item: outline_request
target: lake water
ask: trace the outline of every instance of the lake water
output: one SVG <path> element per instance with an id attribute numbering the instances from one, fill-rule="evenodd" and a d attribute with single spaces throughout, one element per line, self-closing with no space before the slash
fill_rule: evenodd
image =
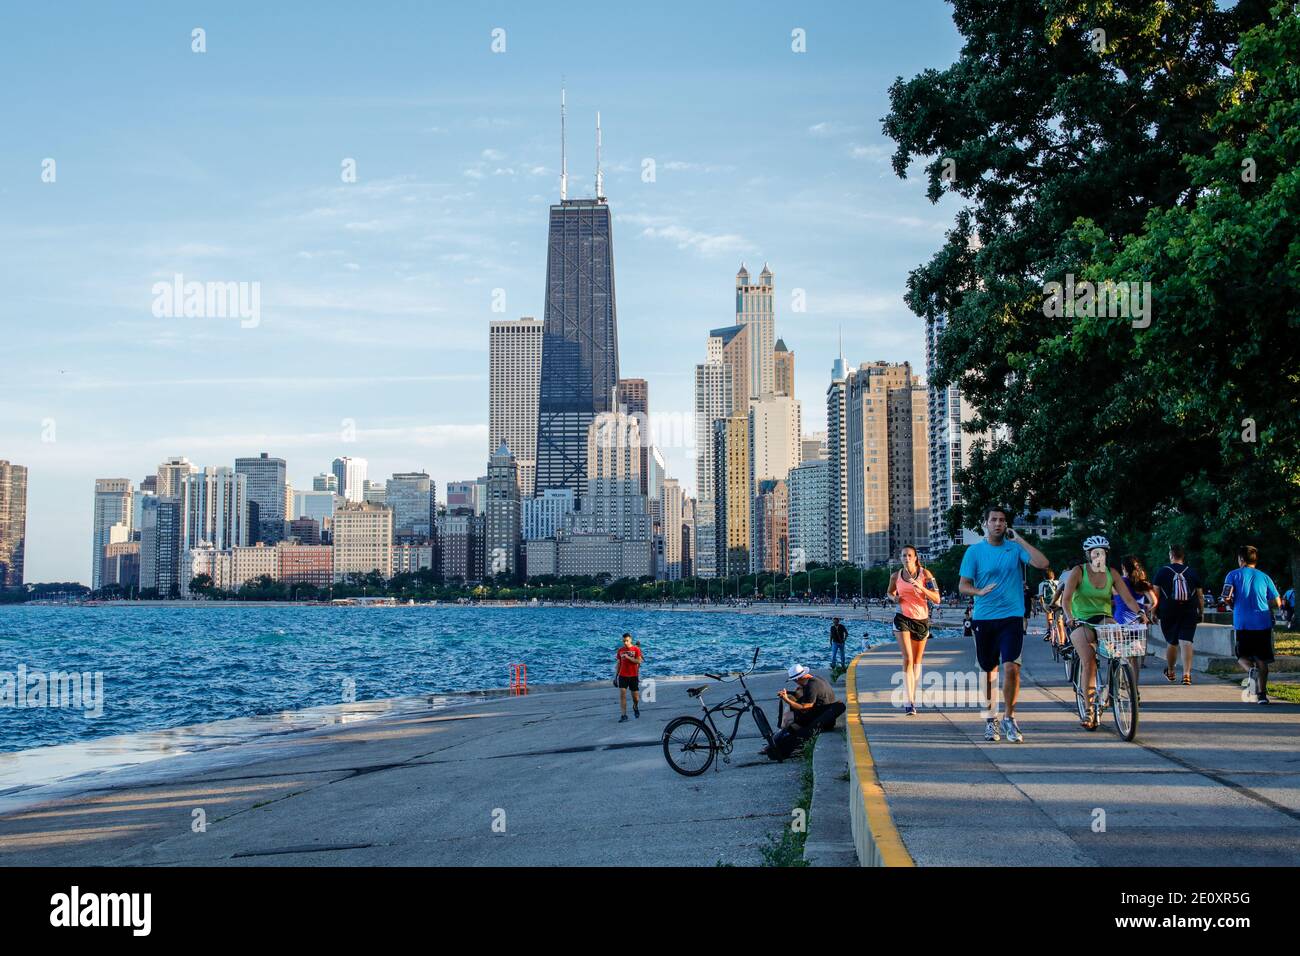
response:
<path id="1" fill-rule="evenodd" d="M 793 661 L 824 667 L 828 662 L 828 619 L 715 612 L 569 607 L 481 608 L 446 606 L 380 608 L 227 606 L 143 607 L 12 606 L 0 608 L 0 696 L 13 698 L 20 668 L 25 669 L 27 701 L 49 671 L 102 674 L 102 714 L 93 717 L 94 699 L 83 701 L 83 708 L 0 706 L 0 753 L 340 704 L 350 691 L 358 702 L 508 686 L 511 662 L 525 662 L 532 685 L 608 679 L 613 674 L 613 655 L 624 630 L 635 635 L 646 656 L 645 677 L 689 674 L 746 667 L 755 645 L 763 647 L 759 668 L 785 667 Z M 888 639 L 886 624 L 851 622 L 850 653 L 861 648 L 863 631 Z M 93 699 L 93 677 L 84 696 Z"/>

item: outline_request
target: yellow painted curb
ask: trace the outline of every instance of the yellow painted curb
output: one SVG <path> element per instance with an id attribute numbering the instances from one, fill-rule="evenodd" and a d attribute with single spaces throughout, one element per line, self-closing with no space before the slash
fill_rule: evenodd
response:
<path id="1" fill-rule="evenodd" d="M 880 783 L 861 721 L 856 684 L 856 665 L 863 655 L 859 654 L 849 663 L 846 675 L 846 718 L 850 757 L 850 798 L 851 826 L 860 864 L 864 866 L 915 867 L 915 862 L 910 855 L 893 821 L 883 789 Z"/>

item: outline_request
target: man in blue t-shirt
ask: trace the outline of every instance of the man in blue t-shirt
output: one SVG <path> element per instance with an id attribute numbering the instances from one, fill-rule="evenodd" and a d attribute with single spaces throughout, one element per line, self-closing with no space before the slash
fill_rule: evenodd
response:
<path id="1" fill-rule="evenodd" d="M 1255 546 L 1247 545 L 1239 550 L 1238 559 L 1239 567 L 1226 576 L 1221 599 L 1232 606 L 1234 627 L 1239 663 L 1248 675 L 1248 687 L 1254 691 L 1258 704 L 1268 704 L 1267 687 L 1268 665 L 1274 661 L 1272 642 L 1272 609 L 1281 605 L 1277 587 L 1267 574 L 1257 569 L 1258 552 Z"/>
<path id="2" fill-rule="evenodd" d="M 1023 736 L 1015 719 L 1015 708 L 1019 687 L 1019 667 L 1025 631 L 1024 564 L 1044 570 L 1050 564 L 1045 556 L 1010 528 L 1008 511 L 999 507 L 989 507 L 985 516 L 985 539 L 969 547 L 963 557 L 959 572 L 959 593 L 974 597 L 973 621 L 977 660 L 985 676 L 985 741 L 998 741 L 1003 734 L 1009 742 L 1023 742 Z M 997 690 L 999 662 L 1004 670 L 1006 715 L 998 726 Z"/>

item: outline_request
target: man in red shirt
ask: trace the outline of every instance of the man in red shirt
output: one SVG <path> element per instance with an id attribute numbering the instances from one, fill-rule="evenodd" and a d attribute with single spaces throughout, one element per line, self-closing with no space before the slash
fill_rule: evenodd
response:
<path id="1" fill-rule="evenodd" d="M 616 652 L 617 666 L 615 682 L 620 691 L 620 703 L 621 715 L 618 722 L 627 722 L 627 694 L 630 689 L 633 702 L 634 715 L 639 719 L 639 670 L 644 658 L 640 647 L 635 644 L 630 633 L 624 633 L 623 642 Z"/>

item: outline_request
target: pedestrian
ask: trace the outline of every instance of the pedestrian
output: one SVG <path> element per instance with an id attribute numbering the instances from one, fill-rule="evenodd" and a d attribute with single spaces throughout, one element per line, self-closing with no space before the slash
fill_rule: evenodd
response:
<path id="1" fill-rule="evenodd" d="M 834 617 L 830 630 L 831 657 L 830 668 L 834 669 L 837 656 L 842 666 L 847 667 L 845 653 L 845 645 L 848 634 L 847 629 L 839 617 Z"/>
<path id="2" fill-rule="evenodd" d="M 1146 625 L 1154 621 L 1159 602 L 1159 591 L 1148 577 L 1145 567 L 1136 555 L 1127 555 L 1121 559 L 1122 578 L 1133 600 L 1138 604 L 1139 612 L 1131 611 L 1118 593 L 1112 596 L 1113 617 L 1119 625 L 1141 624 Z M 1134 659 L 1132 670 L 1135 688 L 1139 682 L 1141 668 Z M 1140 703 L 1140 691 L 1137 697 Z"/>
<path id="3" fill-rule="evenodd" d="M 1054 629 L 1054 613 L 1053 606 L 1060 587 L 1053 569 L 1049 567 L 1045 572 L 1045 578 L 1039 585 L 1037 591 L 1037 601 L 1043 612 L 1045 617 L 1046 626 L 1043 641 L 1048 641 L 1052 638 Z"/>
<path id="4" fill-rule="evenodd" d="M 973 638 L 974 628 L 971 614 L 971 610 L 968 606 L 965 610 L 963 622 L 963 634 L 965 638 Z"/>
<path id="5" fill-rule="evenodd" d="M 622 644 L 616 651 L 617 664 L 615 682 L 620 692 L 620 705 L 621 715 L 618 722 L 627 722 L 627 698 L 630 691 L 632 699 L 634 716 L 639 718 L 639 669 L 644 660 L 642 649 L 634 641 L 630 633 L 624 633 L 622 640 Z"/>
<path id="6" fill-rule="evenodd" d="M 909 545 L 902 548 L 900 555 L 902 567 L 891 576 L 887 592 L 898 600 L 898 609 L 893 621 L 893 631 L 903 657 L 904 677 L 907 699 L 904 713 L 912 717 L 917 713 L 915 689 L 920 677 L 922 659 L 929 634 L 929 602 L 938 603 L 940 599 L 937 583 L 932 574 L 921 565 L 915 548 Z"/>
<path id="7" fill-rule="evenodd" d="M 1189 687 L 1192 683 L 1193 643 L 1197 626 L 1204 613 L 1204 588 L 1199 573 L 1185 562 L 1185 550 L 1181 544 L 1171 544 L 1168 552 L 1169 562 L 1157 571 L 1153 581 L 1159 592 L 1159 599 L 1156 609 L 1162 636 L 1166 644 L 1164 677 L 1172 684 L 1176 679 L 1175 666 L 1181 654 L 1182 684 Z"/>
<path id="8" fill-rule="evenodd" d="M 973 619 L 977 659 L 984 676 L 986 741 L 998 741 L 1004 731 L 1008 742 L 1023 742 L 1023 736 L 1014 716 L 1020 682 L 1020 665 L 1025 629 L 1024 606 L 1024 565 L 1046 570 L 1050 563 L 1043 553 L 1028 543 L 1010 527 L 1009 513 L 1002 507 L 989 507 L 985 514 L 985 538 L 970 546 L 962 557 L 959 573 L 959 592 L 974 598 Z M 1007 713 L 998 727 L 998 683 L 999 667 L 1002 671 Z"/>
<path id="9" fill-rule="evenodd" d="M 1239 664 L 1247 673 L 1247 686 L 1259 704 L 1269 704 L 1267 685 L 1269 665 L 1274 661 L 1272 634 L 1272 609 L 1280 605 L 1280 595 L 1271 577 L 1257 568 L 1258 550 L 1254 545 L 1244 545 L 1238 551 L 1238 568 L 1226 575 L 1221 600 L 1231 605 Z"/>

